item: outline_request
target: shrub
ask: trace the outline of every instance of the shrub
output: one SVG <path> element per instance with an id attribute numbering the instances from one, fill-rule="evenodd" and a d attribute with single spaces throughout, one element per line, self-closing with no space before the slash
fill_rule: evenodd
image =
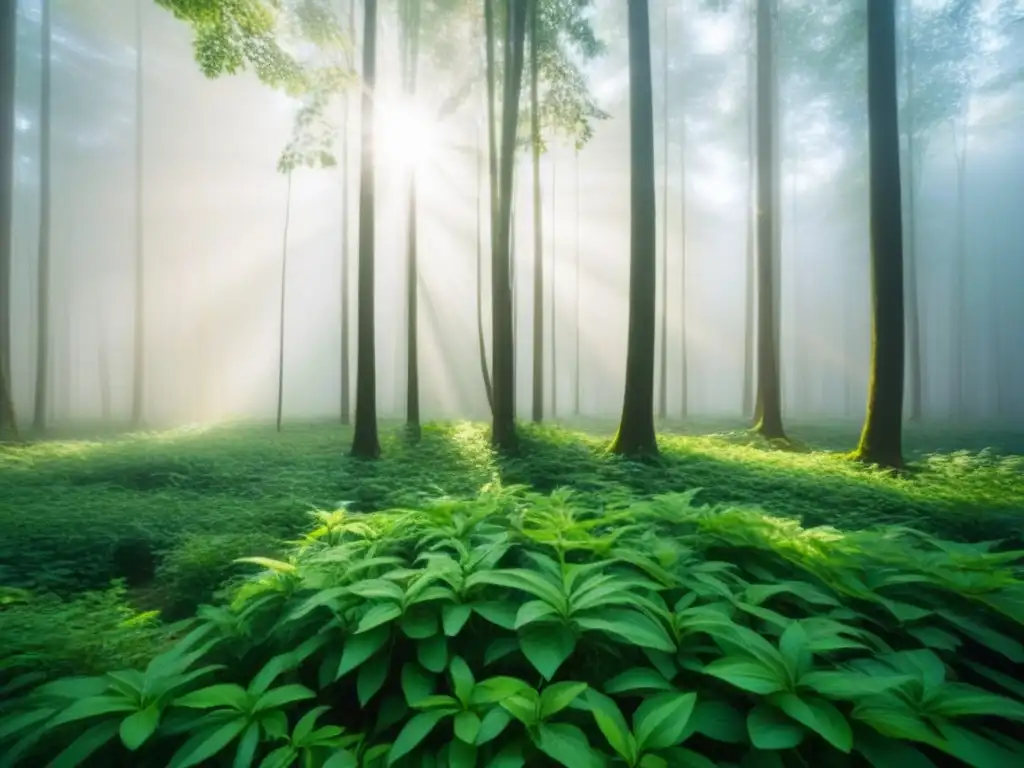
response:
<path id="1" fill-rule="evenodd" d="M 357 516 L 327 514 L 285 560 L 246 559 L 263 570 L 236 589 L 229 604 L 203 607 L 189 635 L 144 668 L 51 682 L 28 694 L 0 725 L 1 765 L 41 764 L 60 751 L 53 765 L 130 763 L 141 766 L 338 766 L 602 766 L 611 763 L 647 768 L 729 766 L 930 766 L 949 757 L 978 768 L 1024 765 L 1024 746 L 1012 736 L 1024 716 L 1024 684 L 1014 679 L 1024 648 L 1013 636 L 1024 622 L 1018 553 L 992 553 L 988 546 L 944 542 L 902 528 L 846 535 L 831 529 L 810 529 L 751 510 L 695 508 L 688 494 L 606 509 L 580 508 L 567 491 L 543 496 L 507 489 L 489 491 L 473 502 L 442 501 L 423 508 Z"/>

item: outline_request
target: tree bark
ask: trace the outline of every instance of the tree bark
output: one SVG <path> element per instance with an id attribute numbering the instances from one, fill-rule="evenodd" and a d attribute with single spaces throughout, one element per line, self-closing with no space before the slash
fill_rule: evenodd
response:
<path id="1" fill-rule="evenodd" d="M 870 159 L 870 216 L 872 307 L 872 344 L 867 413 L 856 456 L 859 460 L 891 468 L 902 468 L 902 419 L 905 355 L 904 281 L 898 119 L 895 17 L 894 0 L 875 0 L 867 5 L 868 53 L 868 112 Z"/>
<path id="2" fill-rule="evenodd" d="M 956 213 L 954 262 L 953 279 L 951 283 L 950 339 L 951 353 L 950 357 L 951 391 L 951 413 L 954 421 L 962 421 L 966 414 L 964 386 L 965 308 L 965 293 L 967 237 L 967 190 L 966 186 L 967 170 L 968 128 L 966 119 L 963 119 L 962 136 L 957 131 L 954 123 L 954 146 L 956 177 Z"/>
<path id="3" fill-rule="evenodd" d="M 287 178 L 286 205 L 284 218 L 280 282 L 278 358 L 278 377 L 276 415 L 276 429 L 279 433 L 282 428 L 283 405 L 285 330 L 287 262 L 292 188 L 292 172 L 288 171 Z"/>
<path id="4" fill-rule="evenodd" d="M 380 454 L 377 420 L 376 393 L 375 318 L 375 231 L 375 190 L 374 147 L 375 111 L 377 0 L 365 0 L 362 68 L 363 90 L 362 94 L 359 211 L 357 343 L 356 401 L 354 434 L 351 452 L 353 456 L 365 458 L 378 458 Z"/>
<path id="5" fill-rule="evenodd" d="M 419 274 L 418 270 L 417 203 L 417 170 L 414 162 L 409 171 L 409 179 L 406 244 L 407 256 L 407 377 L 406 426 L 409 436 L 417 441 L 421 434 L 418 352 L 418 292 Z M 418 63 L 421 7 L 420 0 L 405 0 L 404 11 L 404 88 L 406 99 L 411 102 L 415 99 Z"/>
<path id="6" fill-rule="evenodd" d="M 628 6 L 631 178 L 631 241 L 628 340 L 625 389 L 620 427 L 610 448 L 612 452 L 633 456 L 656 454 L 658 450 L 654 422 L 654 400 L 656 274 L 657 258 L 656 229 L 656 194 L 649 16 L 647 0 L 631 0 Z"/>
<path id="7" fill-rule="evenodd" d="M 774 108 L 776 97 L 773 35 L 775 7 L 772 0 L 757 0 L 757 201 L 758 313 L 758 403 L 759 417 L 755 429 L 768 439 L 785 439 L 781 413 L 781 392 L 779 368 L 777 295 L 775 217 L 777 183 L 775 177 L 777 144 L 775 140 L 776 124 Z"/>
<path id="8" fill-rule="evenodd" d="M 756 280 L 755 219 L 756 167 L 756 57 L 754 44 L 756 33 L 751 35 L 751 43 L 748 47 L 747 80 L 749 93 L 747 102 L 748 110 L 747 151 L 748 156 L 747 199 L 745 220 L 746 236 L 746 272 L 744 310 L 744 363 L 742 404 L 743 416 L 754 419 L 755 412 L 754 380 L 755 376 L 755 327 Z"/>
<path id="9" fill-rule="evenodd" d="M 670 121 L 669 103 L 670 99 L 669 78 L 669 0 L 663 0 L 663 48 L 662 52 L 663 122 L 662 147 L 663 173 L 661 219 L 661 255 L 660 328 L 659 351 L 660 364 L 658 390 L 658 418 L 667 419 L 668 307 L 668 229 L 669 223 L 668 210 L 669 188 L 669 143 Z"/>
<path id="10" fill-rule="evenodd" d="M 9 430 L 14 437 L 18 436 L 13 397 L 13 382 L 11 372 L 11 329 L 10 318 L 13 212 L 13 191 L 17 15 L 17 2 L 0 3 L 0 435 Z"/>
<path id="11" fill-rule="evenodd" d="M 907 137 L 907 224 L 905 261 L 906 265 L 907 337 L 909 377 L 909 421 L 919 422 L 923 414 L 923 391 L 921 331 L 917 271 L 916 207 L 917 185 L 916 156 L 917 152 L 916 119 L 913 97 L 915 88 L 915 50 L 912 39 L 913 11 L 913 0 L 905 0 L 904 61 L 907 89 L 905 114 Z"/>
<path id="12" fill-rule="evenodd" d="M 143 180 L 144 176 L 144 111 L 143 89 L 144 85 L 143 23 L 143 8 L 145 0 L 137 0 L 136 7 L 135 123 L 135 258 L 133 378 L 131 423 L 134 428 L 142 427 L 144 421 L 145 375 L 145 328 L 145 277 Z"/>
<path id="13" fill-rule="evenodd" d="M 347 426 L 351 420 L 350 321 L 350 199 L 350 167 L 349 163 L 350 145 L 349 131 L 350 109 L 350 97 L 347 89 L 343 97 L 342 136 L 342 187 L 341 214 L 342 240 L 341 244 L 340 329 L 340 423 Z M 355 19 L 355 5 L 358 0 L 350 0 L 348 10 L 348 30 L 353 47 L 356 43 L 357 35 Z"/>
<path id="14" fill-rule="evenodd" d="M 483 149 L 480 144 L 478 130 L 476 153 L 477 160 L 476 177 L 477 182 L 476 193 L 476 306 L 478 353 L 480 368 L 489 410 L 493 412 L 493 397 L 490 373 L 488 367 L 483 315 L 483 243 L 481 207 L 483 200 L 483 165 L 482 161 Z"/>
<path id="15" fill-rule="evenodd" d="M 680 415 L 685 420 L 689 413 L 689 372 L 687 318 L 688 301 L 687 295 L 688 237 L 688 194 L 687 157 L 688 149 L 685 99 L 683 97 L 679 132 L 680 150 L 680 182 L 681 186 L 680 199 L 681 232 L 680 255 L 680 357 L 681 361 L 680 398 Z M 667 284 L 667 260 L 664 278 Z M 681 38 L 684 42 L 687 36 L 681 33 Z M 686 24 L 684 13 L 682 24 Z M 685 97 L 685 87 L 682 95 Z M 663 288 L 663 295 L 667 295 Z"/>
<path id="16" fill-rule="evenodd" d="M 36 372 L 33 428 L 41 432 L 46 428 L 48 419 L 49 367 L 51 350 L 50 339 L 50 300 L 51 278 L 50 227 L 51 201 L 50 189 L 51 147 L 51 91 L 52 59 L 51 54 L 52 0 L 42 0 L 41 45 L 42 73 L 40 119 L 40 206 L 38 255 Z"/>
<path id="17" fill-rule="evenodd" d="M 542 422 L 544 410 L 544 292 L 542 196 L 540 174 L 541 134 L 539 107 L 539 51 L 538 38 L 540 0 L 528 0 L 530 8 L 530 55 L 531 143 L 532 175 L 534 285 L 533 308 L 533 323 L 532 420 L 537 423 Z"/>

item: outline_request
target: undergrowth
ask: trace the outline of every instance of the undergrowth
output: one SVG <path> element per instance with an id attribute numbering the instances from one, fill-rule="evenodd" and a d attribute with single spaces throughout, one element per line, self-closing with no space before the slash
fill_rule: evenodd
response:
<path id="1" fill-rule="evenodd" d="M 247 766 L 320 768 L 414 766 L 713 768 L 813 766 L 933 766 L 955 762 L 977 768 L 1024 765 L 1024 744 L 1017 740 L 1024 717 L 1021 629 L 1024 622 L 1023 552 L 994 552 L 990 545 L 949 542 L 904 527 L 844 533 L 832 528 L 803 529 L 796 521 L 749 509 L 694 505 L 695 492 L 594 504 L 591 497 L 560 489 L 549 495 L 496 485 L 470 500 L 448 499 L 366 515 L 326 511 L 282 559 L 245 558 L 260 571 L 233 589 L 229 600 L 202 608 L 185 637 L 144 666 L 56 680 L 31 690 L 34 680 L 8 682 L 7 692 L 24 691 L 0 722 L 0 767 L 15 765 Z"/>

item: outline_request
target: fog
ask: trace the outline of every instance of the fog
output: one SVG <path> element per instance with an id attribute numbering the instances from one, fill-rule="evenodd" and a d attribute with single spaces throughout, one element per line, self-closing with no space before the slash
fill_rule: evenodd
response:
<path id="1" fill-rule="evenodd" d="M 145 278 L 145 417 L 148 425 L 273 418 L 277 397 L 278 317 L 288 178 L 276 169 L 299 105 L 246 73 L 210 81 L 193 61 L 192 29 L 149 0 L 56 0 L 53 11 L 50 409 L 53 422 L 92 421 L 104 415 L 103 370 L 109 368 L 109 419 L 125 421 L 131 413 L 137 201 L 141 206 Z M 921 330 L 923 412 L 927 419 L 993 420 L 1024 425 L 1024 301 L 1024 141 L 1024 3 L 980 0 L 980 24 L 964 48 L 956 29 L 940 27 L 945 0 L 915 0 L 918 99 L 922 150 L 916 169 L 920 187 L 904 218 L 914 217 Z M 779 0 L 779 74 L 782 376 L 785 414 L 818 419 L 862 418 L 866 398 L 870 333 L 864 35 L 834 20 L 863 6 L 863 0 Z M 748 29 L 742 13 L 691 0 L 672 1 L 665 26 L 661 0 L 651 3 L 659 207 L 667 178 L 667 207 L 658 211 L 659 227 L 667 226 L 667 397 L 669 417 L 681 415 L 684 314 L 689 415 L 741 415 L 743 401 L 748 225 Z M 428 117 L 480 66 L 471 52 L 460 69 L 425 64 L 417 110 L 401 102 L 394 3 L 382 2 L 378 47 L 376 321 L 378 407 L 382 417 L 402 416 L 405 400 L 405 170 L 415 161 L 419 188 L 421 398 L 424 419 L 486 418 L 488 409 L 477 352 L 476 249 L 488 250 L 486 179 L 479 199 L 483 83 L 441 124 Z M 594 18 L 607 52 L 585 66 L 592 93 L 608 116 L 578 153 L 568 138 L 550 134 L 541 169 L 545 229 L 548 410 L 555 392 L 559 417 L 582 416 L 617 416 L 624 386 L 629 256 L 629 134 L 625 28 L 619 0 L 598 0 Z M 342 243 L 347 238 L 354 296 L 358 190 L 358 98 L 352 97 L 348 232 L 342 229 L 342 168 L 296 170 L 292 175 L 286 275 L 284 410 L 286 422 L 338 417 L 340 394 Z M 40 135 L 40 9 L 38 0 L 23 0 L 19 17 L 12 290 L 12 382 L 16 409 L 23 421 L 32 412 L 35 381 Z M 530 156 L 523 150 L 516 168 L 515 285 L 517 406 L 522 417 L 529 415 L 533 294 Z M 794 41 L 834 40 L 838 33 L 849 38 L 825 67 Z M 136 151 L 137 9 L 142 13 L 141 153 Z M 962 193 L 965 223 L 959 258 L 957 219 Z M 484 288 L 484 325 L 489 339 L 489 288 Z M 665 98 L 665 30 L 668 34 L 668 109 Z M 350 351 L 355 376 L 355 300 Z"/>

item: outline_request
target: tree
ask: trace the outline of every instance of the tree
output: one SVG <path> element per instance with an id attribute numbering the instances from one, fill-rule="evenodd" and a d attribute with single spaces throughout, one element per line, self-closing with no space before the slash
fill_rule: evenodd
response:
<path id="1" fill-rule="evenodd" d="M 287 285 L 287 264 L 292 191 L 292 172 L 290 168 L 287 172 L 287 184 L 285 214 L 284 218 L 280 282 L 278 357 L 277 403 L 276 408 L 276 429 L 279 433 L 282 427 L 283 407 L 285 331 Z"/>
<path id="2" fill-rule="evenodd" d="M 8 429 L 17 439 L 17 424 L 13 402 L 10 341 L 11 337 L 10 310 L 13 214 L 13 187 L 17 21 L 17 2 L 0 3 L 0 437 Z"/>
<path id="3" fill-rule="evenodd" d="M 48 416 L 47 411 L 48 382 L 50 355 L 50 234 L 50 212 L 51 206 L 50 183 L 51 131 L 51 88 L 52 66 L 51 48 L 52 36 L 52 0 L 42 0 L 41 43 L 42 74 L 41 85 L 40 128 L 40 207 L 38 252 L 36 377 L 33 428 L 38 431 L 46 429 Z"/>
<path id="4" fill-rule="evenodd" d="M 918 171 L 916 167 L 920 141 L 916 127 L 916 118 L 914 100 L 915 86 L 916 48 L 912 33 L 914 16 L 913 11 L 913 0 L 905 0 L 903 64 L 906 84 L 906 96 L 903 107 L 903 121 L 906 125 L 907 147 L 906 173 L 907 177 L 906 193 L 907 217 L 905 258 L 907 274 L 907 335 L 909 378 L 909 417 L 911 421 L 919 421 L 923 414 L 923 398 L 921 336 L 917 268 L 916 208 Z"/>
<path id="5" fill-rule="evenodd" d="M 532 420 L 539 423 L 543 418 L 544 360 L 544 313 L 543 308 L 544 288 L 543 265 L 543 233 L 542 200 L 540 175 L 541 137 L 539 86 L 539 14 L 540 0 L 528 0 L 530 9 L 530 53 L 531 57 L 530 76 L 532 182 L 534 283 L 533 312 Z"/>
<path id="6" fill-rule="evenodd" d="M 573 415 L 579 417 L 581 410 L 581 390 L 582 386 L 580 344 L 581 319 L 580 304 L 581 295 L 580 291 L 581 249 L 580 155 L 578 147 L 574 154 L 575 182 L 575 253 L 574 276 L 574 313 L 575 317 L 574 328 L 574 388 Z"/>
<path id="7" fill-rule="evenodd" d="M 903 257 L 900 164 L 900 142 L 898 118 L 895 16 L 895 0 L 873 0 L 867 7 L 868 118 L 869 128 L 871 271 L 872 295 L 872 345 L 867 414 L 856 455 L 857 459 L 890 468 L 900 468 L 903 464 L 901 440 L 905 357 L 904 326 Z"/>
<path id="8" fill-rule="evenodd" d="M 362 94 L 359 205 L 358 284 L 356 401 L 354 434 L 351 452 L 355 456 L 366 458 L 378 458 L 380 454 L 376 404 L 375 308 L 375 283 L 374 279 L 375 259 L 375 193 L 374 142 L 375 120 L 374 89 L 376 81 L 377 0 L 365 0 L 364 15 L 362 68 L 363 89 Z"/>
<path id="9" fill-rule="evenodd" d="M 653 106 L 648 0 L 632 0 L 628 6 L 631 183 L 631 240 L 628 341 L 624 400 L 619 428 L 610 448 L 612 452 L 633 456 L 656 454 L 658 450 L 654 424 L 654 401 L 656 270 L 656 209 Z"/>
<path id="10" fill-rule="evenodd" d="M 343 97 L 341 143 L 342 166 L 341 171 L 342 185 L 341 218 L 342 240 L 341 244 L 340 331 L 340 423 L 347 426 L 350 422 L 351 395 L 350 390 L 351 381 L 349 348 L 350 344 L 350 224 L 350 203 L 349 199 L 350 185 L 349 165 L 350 143 L 349 135 L 350 103 L 349 93 L 347 89 Z M 356 39 L 355 8 L 356 0 L 349 0 L 347 32 L 354 44 Z M 354 62 L 350 61 L 349 66 L 354 69 Z"/>
<path id="11" fill-rule="evenodd" d="M 419 276 L 417 258 L 417 214 L 416 167 L 414 161 L 409 169 L 407 211 L 407 231 L 406 235 L 407 267 L 407 374 L 406 426 L 412 439 L 419 439 L 421 431 L 420 420 L 418 352 L 418 284 Z M 403 89 L 408 100 L 415 99 L 419 48 L 421 0 L 403 0 L 401 7 L 402 27 L 402 51 Z"/>
<path id="12" fill-rule="evenodd" d="M 143 4 L 144 0 L 137 0 L 136 5 L 135 128 L 135 273 L 134 296 L 134 341 L 132 407 L 132 424 L 136 429 L 142 424 L 144 417 L 145 378 L 145 276 L 143 175 L 144 171 L 144 108 Z"/>
<path id="13" fill-rule="evenodd" d="M 670 102 L 669 79 L 669 0 L 663 0 L 663 48 L 662 52 L 663 78 L 663 139 L 662 144 L 663 182 L 661 216 L 662 240 L 660 315 L 660 362 L 658 400 L 658 416 L 662 419 L 667 418 L 668 306 L 668 232 L 669 166 Z"/>
<path id="14" fill-rule="evenodd" d="M 742 398 L 742 412 L 745 417 L 753 417 L 755 409 L 754 387 L 755 351 L 755 321 L 756 285 L 755 274 L 757 266 L 755 244 L 755 226 L 756 214 L 754 206 L 756 191 L 756 130 L 757 126 L 756 95 L 756 80 L 757 74 L 755 45 L 747 44 L 747 76 L 748 96 L 746 100 L 748 125 L 746 134 L 748 170 L 746 187 L 745 242 L 744 351 L 744 364 Z M 756 37 L 756 29 L 751 36 L 751 44 Z"/>
<path id="15" fill-rule="evenodd" d="M 757 84 L 757 202 L 756 213 L 757 235 L 757 285 L 758 346 L 757 361 L 758 421 L 754 429 L 769 439 L 785 439 L 781 415 L 781 395 L 778 347 L 778 322 L 775 267 L 777 262 L 775 229 L 776 225 L 776 143 L 775 134 L 777 130 L 773 31 L 775 10 L 774 0 L 757 0 L 756 12 Z"/>

